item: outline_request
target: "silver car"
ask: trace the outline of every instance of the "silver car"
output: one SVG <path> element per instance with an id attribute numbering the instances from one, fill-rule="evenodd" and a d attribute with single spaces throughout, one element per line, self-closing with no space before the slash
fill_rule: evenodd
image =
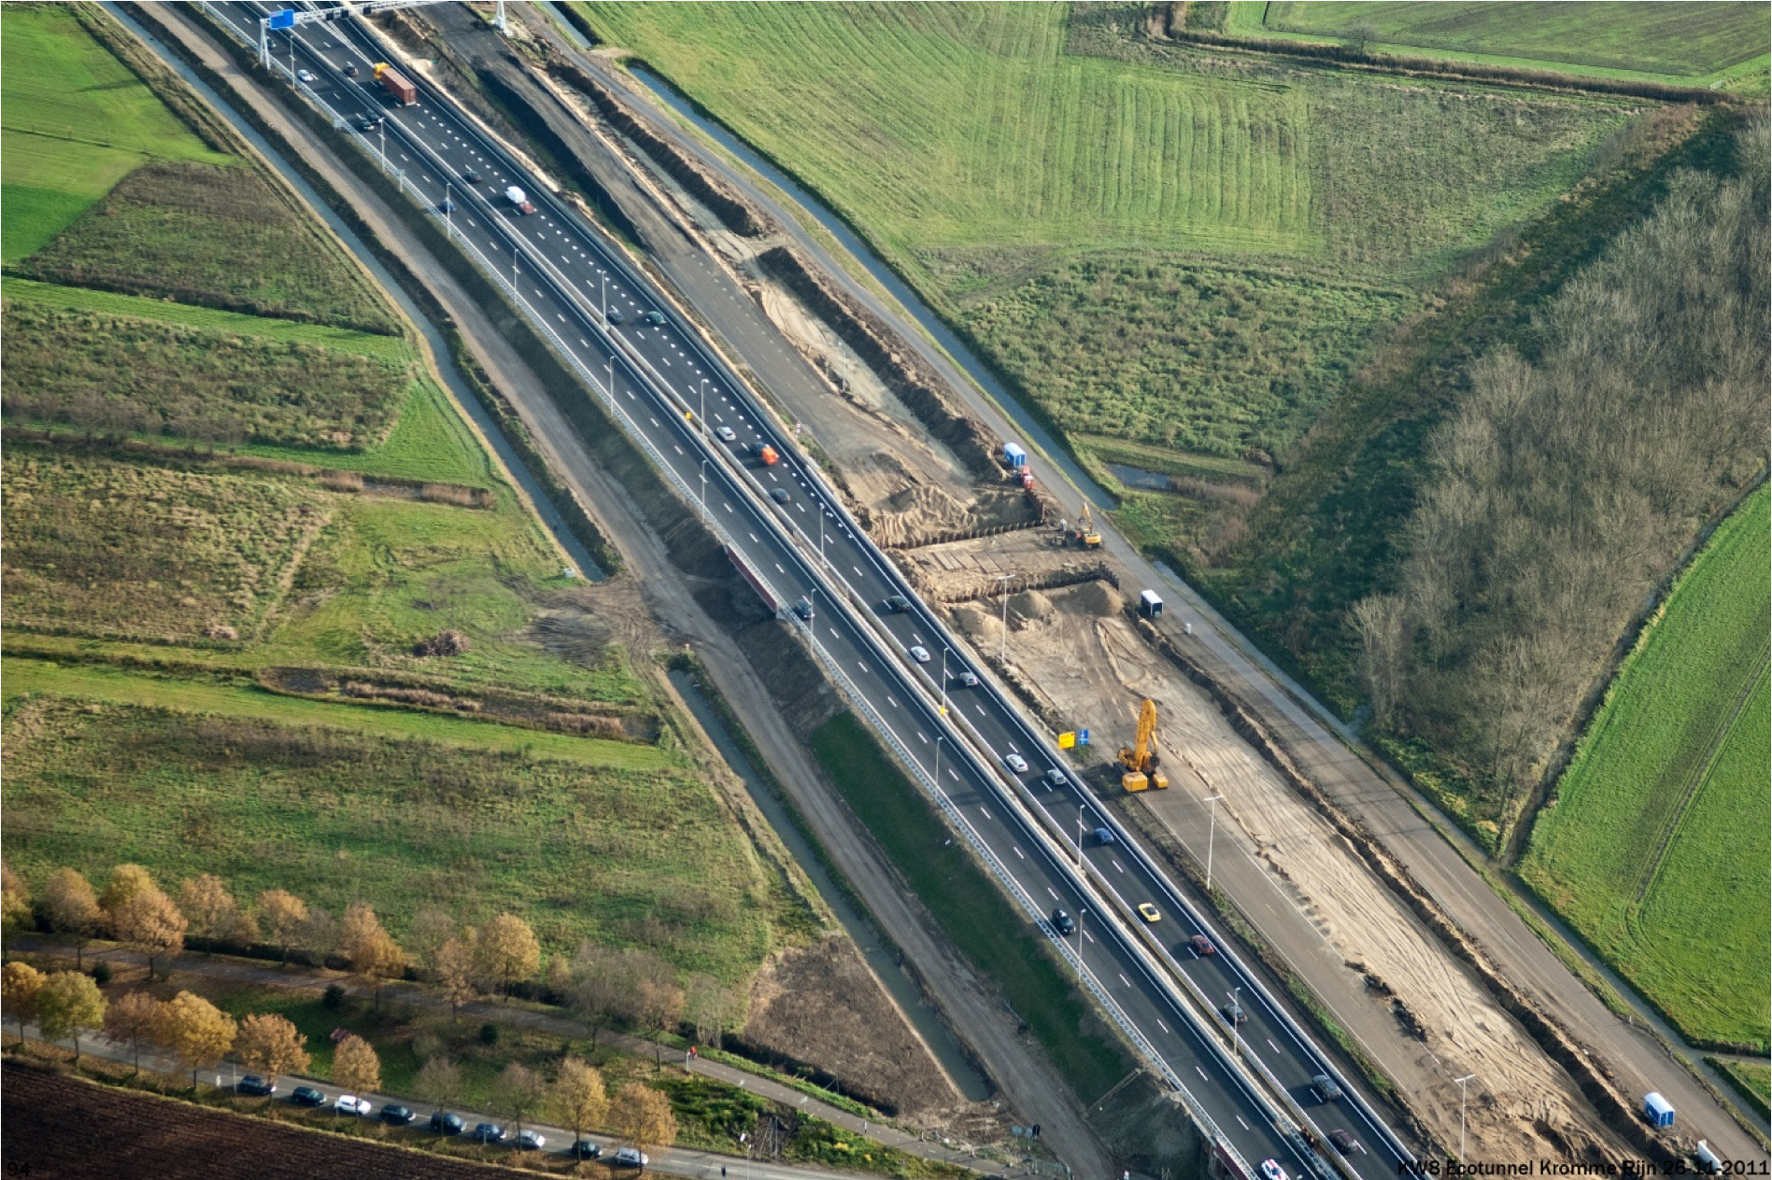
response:
<path id="1" fill-rule="evenodd" d="M 916 645 L 909 648 L 909 653 L 916 662 L 921 663 L 928 663 L 931 657 L 928 651 L 920 645 Z"/>
<path id="2" fill-rule="evenodd" d="M 1005 761 L 1011 769 L 1018 773 L 1026 773 L 1030 767 L 1023 757 L 1016 753 L 1005 754 Z"/>

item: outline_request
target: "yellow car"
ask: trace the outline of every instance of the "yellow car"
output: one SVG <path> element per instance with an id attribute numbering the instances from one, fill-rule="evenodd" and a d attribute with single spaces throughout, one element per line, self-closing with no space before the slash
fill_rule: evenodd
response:
<path id="1" fill-rule="evenodd" d="M 1137 912 L 1145 922 L 1153 924 L 1161 920 L 1160 912 L 1152 903 L 1144 902 L 1136 906 Z"/>

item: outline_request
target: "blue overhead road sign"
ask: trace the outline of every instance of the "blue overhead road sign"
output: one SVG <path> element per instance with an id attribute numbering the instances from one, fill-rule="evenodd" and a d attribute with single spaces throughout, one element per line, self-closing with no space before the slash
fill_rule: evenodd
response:
<path id="1" fill-rule="evenodd" d="M 294 28 L 296 11 L 287 9 L 270 13 L 268 19 L 268 28 L 274 30 Z"/>

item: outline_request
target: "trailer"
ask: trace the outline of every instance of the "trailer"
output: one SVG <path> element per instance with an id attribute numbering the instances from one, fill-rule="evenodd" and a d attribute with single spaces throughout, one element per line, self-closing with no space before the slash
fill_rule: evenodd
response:
<path id="1" fill-rule="evenodd" d="M 417 101 L 417 88 L 396 69 L 386 62 L 374 64 L 374 73 L 376 78 L 396 101 L 403 106 L 415 105 Z"/>
<path id="2" fill-rule="evenodd" d="M 1651 1126 L 1660 1129 L 1672 1128 L 1675 1121 L 1675 1108 L 1658 1092 L 1650 1092 L 1644 1097 L 1642 1111 L 1645 1119 Z"/>
<path id="3" fill-rule="evenodd" d="M 1142 615 L 1153 620 L 1161 617 L 1163 610 L 1163 601 L 1154 591 L 1148 589 L 1141 591 L 1139 610 Z"/>
<path id="4" fill-rule="evenodd" d="M 1012 470 L 1025 467 L 1027 463 L 1027 456 L 1025 450 L 1016 443 L 1010 442 L 1004 445 L 1003 451 L 1004 461 Z"/>

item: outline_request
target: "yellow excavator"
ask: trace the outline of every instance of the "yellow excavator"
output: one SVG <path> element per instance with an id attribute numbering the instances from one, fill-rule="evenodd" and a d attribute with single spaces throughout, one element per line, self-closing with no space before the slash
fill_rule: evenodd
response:
<path id="1" fill-rule="evenodd" d="M 1169 784 L 1166 776 L 1159 768 L 1159 758 L 1153 741 L 1157 717 L 1155 702 L 1146 698 L 1141 708 L 1134 747 L 1120 747 L 1118 757 L 1127 772 L 1122 777 L 1122 785 L 1127 792 L 1142 792 L 1148 788 L 1167 789 Z"/>
<path id="2" fill-rule="evenodd" d="M 1078 527 L 1072 535 L 1077 544 L 1086 549 L 1095 549 L 1101 547 L 1102 539 L 1094 527 L 1089 506 L 1086 501 L 1082 506 Z"/>

